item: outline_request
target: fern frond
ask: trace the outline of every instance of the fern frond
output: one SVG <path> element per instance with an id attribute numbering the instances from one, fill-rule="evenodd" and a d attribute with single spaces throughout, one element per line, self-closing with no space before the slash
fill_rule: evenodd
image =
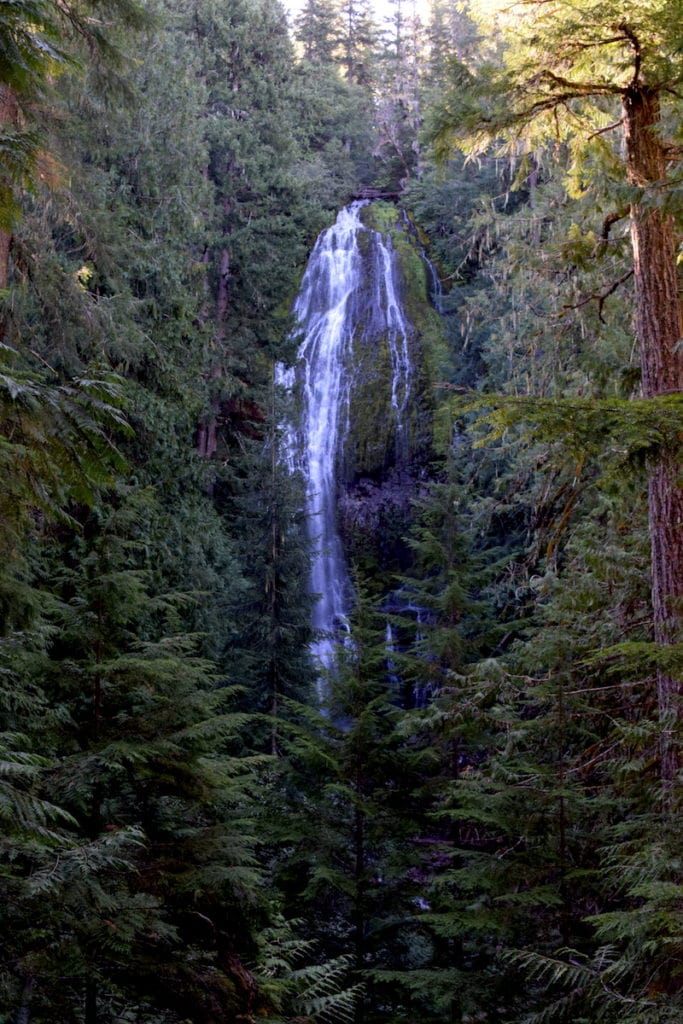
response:
<path id="1" fill-rule="evenodd" d="M 27 882 L 27 892 L 34 897 L 45 896 L 54 891 L 58 891 L 66 884 L 73 886 L 80 884 L 86 884 L 90 887 L 98 874 L 113 870 L 122 870 L 131 868 L 133 852 L 144 845 L 145 839 L 142 830 L 136 827 L 131 826 L 110 832 L 89 843 L 74 845 L 62 851 L 51 865 L 34 873 Z"/>
<path id="2" fill-rule="evenodd" d="M 295 1011 L 323 1024 L 345 1024 L 353 1019 L 356 1003 L 363 989 L 363 985 L 359 983 L 349 986 L 345 986 L 351 967 L 351 957 L 342 956 L 334 960 L 300 969 L 292 973 L 292 979 L 300 990 L 294 1000 Z"/>

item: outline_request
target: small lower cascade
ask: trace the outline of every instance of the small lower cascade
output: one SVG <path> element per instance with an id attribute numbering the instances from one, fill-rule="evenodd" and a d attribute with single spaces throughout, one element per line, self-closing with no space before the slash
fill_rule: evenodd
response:
<path id="1" fill-rule="evenodd" d="M 314 549 L 310 588 L 318 597 L 312 618 L 317 637 L 312 649 L 323 676 L 334 667 L 336 646 L 348 632 L 348 616 L 352 593 L 337 521 L 337 506 L 340 467 L 344 461 L 344 445 L 351 429 L 350 414 L 357 362 L 356 349 L 386 351 L 387 364 L 386 397 L 383 419 L 393 421 L 390 426 L 396 450 L 403 444 L 404 416 L 411 395 L 412 365 L 409 343 L 413 333 L 402 308 L 399 263 L 389 238 L 363 225 L 360 214 L 367 201 L 356 202 L 340 211 L 335 224 L 320 235 L 310 258 L 293 311 L 303 336 L 294 369 L 280 373 L 279 380 L 300 396 L 301 408 L 297 426 L 290 431 L 287 446 L 290 464 L 304 473 L 309 530 Z"/>

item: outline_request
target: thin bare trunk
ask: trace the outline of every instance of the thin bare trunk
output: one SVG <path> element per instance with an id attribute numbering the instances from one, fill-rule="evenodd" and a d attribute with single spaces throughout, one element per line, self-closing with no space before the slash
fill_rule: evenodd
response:
<path id="1" fill-rule="evenodd" d="M 215 310 L 216 329 L 214 336 L 214 344 L 216 351 L 216 360 L 210 370 L 209 377 L 215 380 L 222 375 L 223 352 L 226 335 L 226 323 L 230 298 L 231 258 L 230 249 L 226 246 L 220 253 Z M 210 410 L 201 420 L 198 426 L 196 438 L 196 446 L 200 456 L 204 458 L 210 458 L 216 453 L 218 445 L 218 419 L 220 411 L 220 400 L 213 397 Z M 230 213 L 232 201 L 227 199 L 224 204 L 226 216 Z"/>
<path id="2" fill-rule="evenodd" d="M 0 229 L 0 290 L 7 289 L 9 278 L 9 256 L 11 240 L 11 232 Z"/>
<path id="3" fill-rule="evenodd" d="M 365 904 L 366 893 L 365 872 L 366 851 L 365 846 L 365 814 L 357 802 L 354 811 L 354 843 L 355 847 L 353 924 L 354 930 L 354 958 L 356 971 L 360 973 L 365 969 L 365 933 L 366 929 Z M 356 1024 L 362 1024 L 365 1020 L 365 999 L 363 994 L 356 999 L 354 1020 Z M 361 801 L 363 794 L 363 782 L 360 769 L 356 774 L 356 800 Z"/>
<path id="4" fill-rule="evenodd" d="M 16 1014 L 16 1024 L 30 1024 L 31 1016 L 30 1003 L 35 983 L 33 978 L 28 978 L 25 982 L 23 991 L 21 1004 Z"/>
<path id="5" fill-rule="evenodd" d="M 98 1018 L 97 991 L 96 982 L 91 978 L 86 981 L 85 989 L 84 1010 L 84 1024 L 97 1024 Z"/>
<path id="6" fill-rule="evenodd" d="M 197 430 L 196 448 L 201 458 L 211 458 L 215 453 L 217 449 L 217 426 L 216 409 L 212 403 L 212 411 L 200 423 Z"/>
<path id="7" fill-rule="evenodd" d="M 15 128 L 19 126 L 20 112 L 17 97 L 12 87 L 6 84 L 0 84 L 0 128 L 7 126 Z M 11 240 L 11 231 L 4 226 L 0 231 L 0 289 L 6 289 L 9 281 L 9 256 Z"/>

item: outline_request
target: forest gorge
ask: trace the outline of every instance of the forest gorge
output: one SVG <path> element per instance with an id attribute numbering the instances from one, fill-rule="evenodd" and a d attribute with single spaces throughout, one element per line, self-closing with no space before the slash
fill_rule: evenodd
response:
<path id="1" fill-rule="evenodd" d="M 683 554 L 680 460 L 683 360 L 678 262 L 683 216 L 683 8 L 680 0 L 390 1 L 381 15 L 368 0 L 309 0 L 289 15 L 277 0 L 0 0 L 0 1024 L 679 1024 L 683 1017 L 683 913 L 680 756 Z M 335 391 L 325 392 L 309 446 L 321 383 L 312 368 L 337 337 Z"/>

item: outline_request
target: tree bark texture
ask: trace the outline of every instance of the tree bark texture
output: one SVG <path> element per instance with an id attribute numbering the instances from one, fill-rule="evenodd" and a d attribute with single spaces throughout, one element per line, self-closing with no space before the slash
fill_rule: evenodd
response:
<path id="1" fill-rule="evenodd" d="M 0 86 L 0 128 L 8 127 L 15 128 L 19 127 L 20 115 L 19 105 L 16 94 L 10 85 L 3 82 Z M 9 278 L 9 256 L 11 240 L 11 231 L 6 227 L 0 227 L 0 290 L 7 289 Z"/>
<path id="2" fill-rule="evenodd" d="M 212 365 L 209 376 L 214 381 L 222 375 L 222 356 L 226 333 L 225 326 L 229 301 L 230 259 L 230 250 L 226 248 L 221 250 L 215 312 L 216 330 L 214 337 L 217 361 Z M 201 419 L 197 433 L 197 450 L 201 458 L 210 458 L 216 453 L 218 445 L 218 419 L 220 411 L 220 400 L 214 397 L 211 402 L 211 410 Z"/>
<path id="3" fill-rule="evenodd" d="M 218 361 L 212 366 L 209 376 L 214 380 L 222 375 L 222 357 L 226 334 L 226 324 L 229 302 L 229 289 L 231 273 L 231 251 L 227 246 L 220 251 L 215 309 L 216 330 L 214 337 Z M 211 409 L 201 420 L 198 427 L 196 445 L 201 458 L 210 458 L 216 453 L 218 445 L 218 420 L 220 409 L 220 399 L 214 398 L 211 403 Z M 232 200 L 226 200 L 224 207 L 226 215 L 231 211 Z"/>
<path id="4" fill-rule="evenodd" d="M 680 349 L 683 324 L 678 287 L 674 225 L 671 216 L 651 202 L 631 205 L 631 229 L 636 297 L 636 330 L 640 348 L 643 396 L 655 397 L 683 391 L 683 354 Z M 680 468 L 675 454 L 665 452 L 651 471 L 648 486 L 652 574 L 652 600 L 655 642 L 662 644 L 673 644 L 679 638 L 683 592 L 683 489 L 680 483 Z M 631 184 L 654 192 L 667 178 L 667 158 L 659 130 L 660 108 L 658 91 L 642 86 L 629 88 L 624 95 L 624 122 L 628 173 Z M 660 669 L 658 673 L 658 703 L 662 726 L 661 752 L 663 781 L 670 784 L 677 773 L 679 761 L 676 748 L 676 726 L 680 710 L 680 682 Z"/>

